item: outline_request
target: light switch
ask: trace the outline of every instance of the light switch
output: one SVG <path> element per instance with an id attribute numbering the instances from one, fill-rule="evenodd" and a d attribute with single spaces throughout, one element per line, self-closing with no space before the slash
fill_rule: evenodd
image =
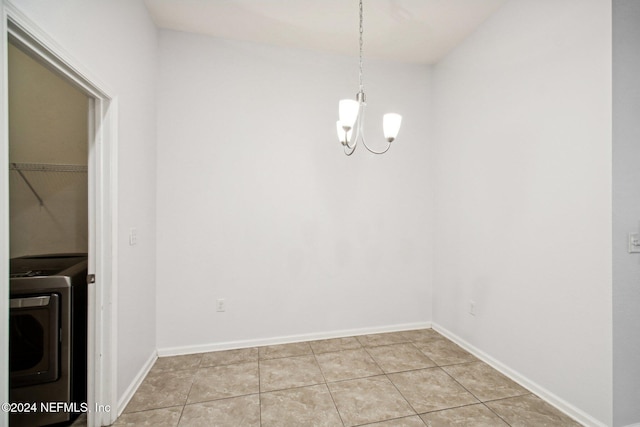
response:
<path id="1" fill-rule="evenodd" d="M 130 246 L 138 245 L 137 244 L 138 237 L 137 234 L 137 230 L 136 228 L 132 228 L 130 229 L 129 238 L 129 242 Z"/>
<path id="2" fill-rule="evenodd" d="M 628 240 L 628 249 L 629 253 L 640 253 L 640 233 L 629 233 Z"/>

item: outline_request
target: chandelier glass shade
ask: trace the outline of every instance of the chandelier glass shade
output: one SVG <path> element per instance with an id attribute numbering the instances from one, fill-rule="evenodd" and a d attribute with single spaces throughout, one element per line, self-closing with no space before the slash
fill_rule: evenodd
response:
<path id="1" fill-rule="evenodd" d="M 360 45 L 359 54 L 359 73 L 360 89 L 356 96 L 356 100 L 348 99 L 344 99 L 339 102 L 339 119 L 336 123 L 338 137 L 344 149 L 345 154 L 349 156 L 354 152 L 357 146 L 360 140 L 367 150 L 375 154 L 382 154 L 389 150 L 391 144 L 397 137 L 401 124 L 402 116 L 395 113 L 388 113 L 383 116 L 383 131 L 387 144 L 386 148 L 380 151 L 373 150 L 367 145 L 364 134 L 364 122 L 366 105 L 363 81 L 363 8 L 362 0 L 359 0 L 359 16 L 360 20 L 359 33 L 359 41 Z"/>

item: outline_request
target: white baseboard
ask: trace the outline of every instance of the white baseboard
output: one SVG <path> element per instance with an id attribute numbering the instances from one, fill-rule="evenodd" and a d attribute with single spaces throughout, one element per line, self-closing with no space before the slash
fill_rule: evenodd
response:
<path id="1" fill-rule="evenodd" d="M 640 427 L 640 423 L 635 423 L 630 425 L 624 426 L 627 427 Z"/>
<path id="2" fill-rule="evenodd" d="M 332 331 L 308 334 L 304 334 L 247 340 L 205 344 L 201 345 L 173 347 L 162 348 L 158 349 L 158 357 L 201 353 L 208 352 L 270 345 L 283 344 L 298 342 L 363 335 L 369 334 L 410 330 L 427 328 L 431 328 L 431 322 L 419 322 L 417 323 L 399 324 L 395 325 L 366 328 L 343 330 Z"/>
<path id="3" fill-rule="evenodd" d="M 526 388 L 573 419 L 586 426 L 591 427 L 607 427 L 607 425 L 597 420 L 578 408 L 577 408 L 541 386 L 494 358 L 459 337 L 436 323 L 432 323 L 432 328 L 492 367 L 522 386 Z M 636 426 L 640 427 L 640 423 Z"/>
<path id="4" fill-rule="evenodd" d="M 118 401 L 118 409 L 117 416 L 119 417 L 122 413 L 149 372 L 157 359 L 158 358 L 157 351 L 153 351 L 149 358 L 145 363 L 142 368 L 125 391 Z"/>

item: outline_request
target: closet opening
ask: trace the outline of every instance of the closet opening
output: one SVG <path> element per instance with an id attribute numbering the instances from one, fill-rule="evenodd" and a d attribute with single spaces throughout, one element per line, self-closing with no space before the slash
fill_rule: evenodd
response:
<path id="1" fill-rule="evenodd" d="M 9 422 L 12 427 L 40 425 L 74 421 L 83 414 L 87 393 L 87 339 L 88 213 L 88 179 L 87 175 L 89 98 L 59 75 L 44 66 L 10 41 L 8 49 L 9 133 L 9 231 L 10 241 L 9 394 L 10 402 L 40 406 L 49 402 L 62 402 L 70 406 L 60 411 L 17 411 L 9 413 Z"/>

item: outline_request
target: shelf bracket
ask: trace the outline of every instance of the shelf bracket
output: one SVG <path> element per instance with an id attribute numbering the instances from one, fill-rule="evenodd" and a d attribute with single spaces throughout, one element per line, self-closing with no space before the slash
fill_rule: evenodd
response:
<path id="1" fill-rule="evenodd" d="M 20 176 L 37 199 L 39 203 L 40 206 L 43 206 L 44 204 L 42 199 L 37 192 L 23 173 L 18 167 L 16 163 L 12 163 L 11 168 L 11 169 L 16 170 Z"/>

